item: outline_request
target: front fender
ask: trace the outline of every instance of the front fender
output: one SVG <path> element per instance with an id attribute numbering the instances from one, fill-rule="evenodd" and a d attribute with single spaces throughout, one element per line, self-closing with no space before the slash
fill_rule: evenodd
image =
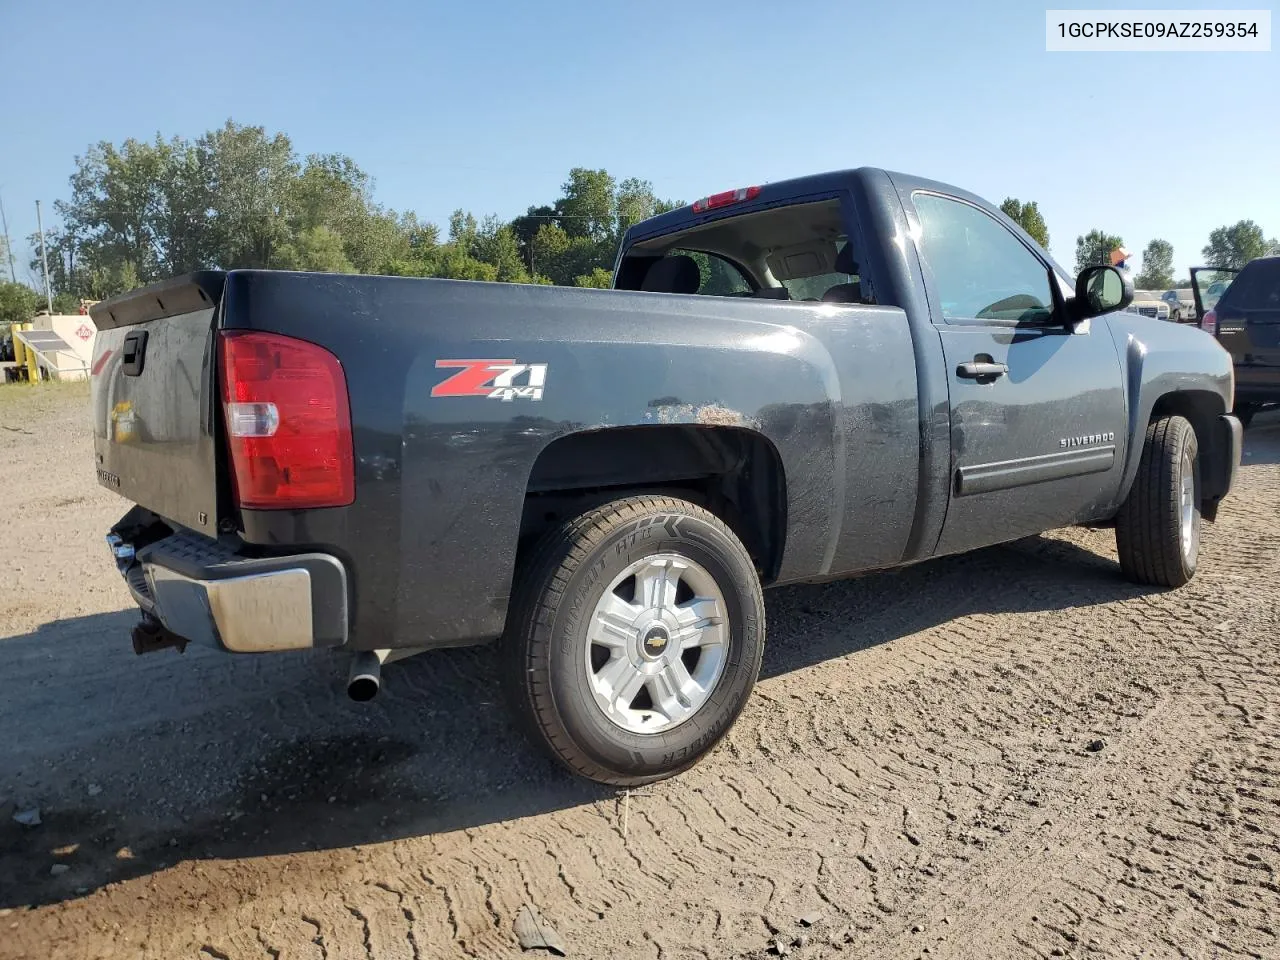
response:
<path id="1" fill-rule="evenodd" d="M 1234 372 L 1230 355 L 1213 337 L 1194 326 L 1180 325 L 1123 312 L 1106 318 L 1121 361 L 1127 409 L 1128 438 L 1124 472 L 1117 506 L 1124 500 L 1136 476 L 1144 446 L 1146 429 L 1157 409 L 1180 412 L 1191 419 L 1202 448 L 1209 449 L 1216 419 L 1233 408 Z"/>

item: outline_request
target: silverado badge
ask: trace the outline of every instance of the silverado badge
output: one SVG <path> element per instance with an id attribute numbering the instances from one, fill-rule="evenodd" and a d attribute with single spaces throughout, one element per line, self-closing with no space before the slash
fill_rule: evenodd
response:
<path id="1" fill-rule="evenodd" d="M 1081 446 L 1087 446 L 1105 443 L 1114 442 L 1115 436 L 1114 432 L 1109 432 L 1086 435 L 1060 438 L 1060 448 L 1067 448 Z"/>

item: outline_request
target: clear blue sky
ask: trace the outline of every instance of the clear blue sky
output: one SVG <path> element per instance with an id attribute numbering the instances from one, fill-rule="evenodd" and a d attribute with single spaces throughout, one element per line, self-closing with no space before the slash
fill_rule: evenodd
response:
<path id="1" fill-rule="evenodd" d="M 1172 241 L 1178 273 L 1196 261 L 1212 227 L 1250 217 L 1280 235 L 1280 54 L 1051 54 L 1044 51 L 1044 7 L 1024 0 L 732 3 L 489 0 L 289 3 L 228 0 L 199 5 L 153 0 L 0 0 L 0 65 L 4 75 L 0 145 L 0 187 L 23 274 L 28 253 L 23 238 L 35 229 L 34 201 L 66 198 L 74 157 L 93 141 L 199 134 L 230 119 L 288 133 L 299 152 L 346 152 L 375 178 L 378 201 L 443 223 L 454 207 L 509 217 L 555 197 L 570 166 L 606 167 L 613 175 L 650 178 L 660 195 L 688 201 L 720 189 L 842 167 L 878 165 L 950 181 L 998 202 L 1007 195 L 1038 201 L 1050 230 L 1054 256 L 1070 267 L 1076 236 L 1095 226 L 1120 234 L 1135 255 L 1154 236 Z M 1273 0 L 1195 1 L 1195 7 L 1262 7 Z M 1163 7 L 1170 3 L 1092 1 L 1079 7 Z"/>

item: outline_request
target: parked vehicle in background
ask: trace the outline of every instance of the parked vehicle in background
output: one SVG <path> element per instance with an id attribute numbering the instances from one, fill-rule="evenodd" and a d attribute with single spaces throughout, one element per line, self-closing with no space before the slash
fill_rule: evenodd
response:
<path id="1" fill-rule="evenodd" d="M 349 694 L 364 700 L 378 691 L 382 663 L 403 655 L 501 638 L 509 695 L 533 737 L 570 770 L 603 783 L 642 784 L 689 768 L 729 730 L 755 684 L 766 638 L 762 586 L 833 579 L 962 552 L 1072 524 L 1114 525 L 1122 573 L 1139 582 L 1176 588 L 1196 573 L 1201 516 L 1212 521 L 1240 463 L 1241 427 L 1231 414 L 1231 358 L 1202 333 L 1125 312 L 1132 281 L 1114 266 L 1094 266 L 1071 278 L 1023 229 L 982 199 L 944 184 L 866 167 L 723 192 L 633 226 L 623 238 L 611 290 L 402 278 L 246 271 L 196 273 L 97 304 L 92 401 L 98 481 L 137 504 L 110 531 L 112 553 L 143 615 L 133 637 L 139 652 L 196 641 L 239 653 L 322 647 L 353 653 Z"/>
<path id="2" fill-rule="evenodd" d="M 1190 290 L 1175 290 L 1171 289 L 1161 295 L 1161 300 L 1168 305 L 1169 313 L 1168 319 L 1174 322 L 1194 322 L 1197 318 L 1194 299 Z"/>
<path id="3" fill-rule="evenodd" d="M 1242 270 L 1215 268 L 1192 268 L 1193 285 L 1201 328 L 1215 337 L 1231 354 L 1236 377 L 1234 413 L 1246 426 L 1256 412 L 1280 402 L 1280 255 L 1251 260 Z"/>
<path id="4" fill-rule="evenodd" d="M 1135 294 L 1135 299 L 1126 307 L 1126 311 L 1155 319 L 1166 320 L 1170 318 L 1170 306 L 1161 299 Z"/>

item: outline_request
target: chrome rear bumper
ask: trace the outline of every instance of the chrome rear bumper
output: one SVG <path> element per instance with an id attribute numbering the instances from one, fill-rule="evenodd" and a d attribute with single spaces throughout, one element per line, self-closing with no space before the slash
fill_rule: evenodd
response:
<path id="1" fill-rule="evenodd" d="M 320 552 L 268 558 L 241 558 L 207 538 L 181 533 L 136 550 L 114 533 L 107 538 L 117 565 L 139 607 L 181 638 L 239 653 L 257 653 L 343 645 L 347 639 L 347 585 L 345 569 L 336 558 Z"/>

